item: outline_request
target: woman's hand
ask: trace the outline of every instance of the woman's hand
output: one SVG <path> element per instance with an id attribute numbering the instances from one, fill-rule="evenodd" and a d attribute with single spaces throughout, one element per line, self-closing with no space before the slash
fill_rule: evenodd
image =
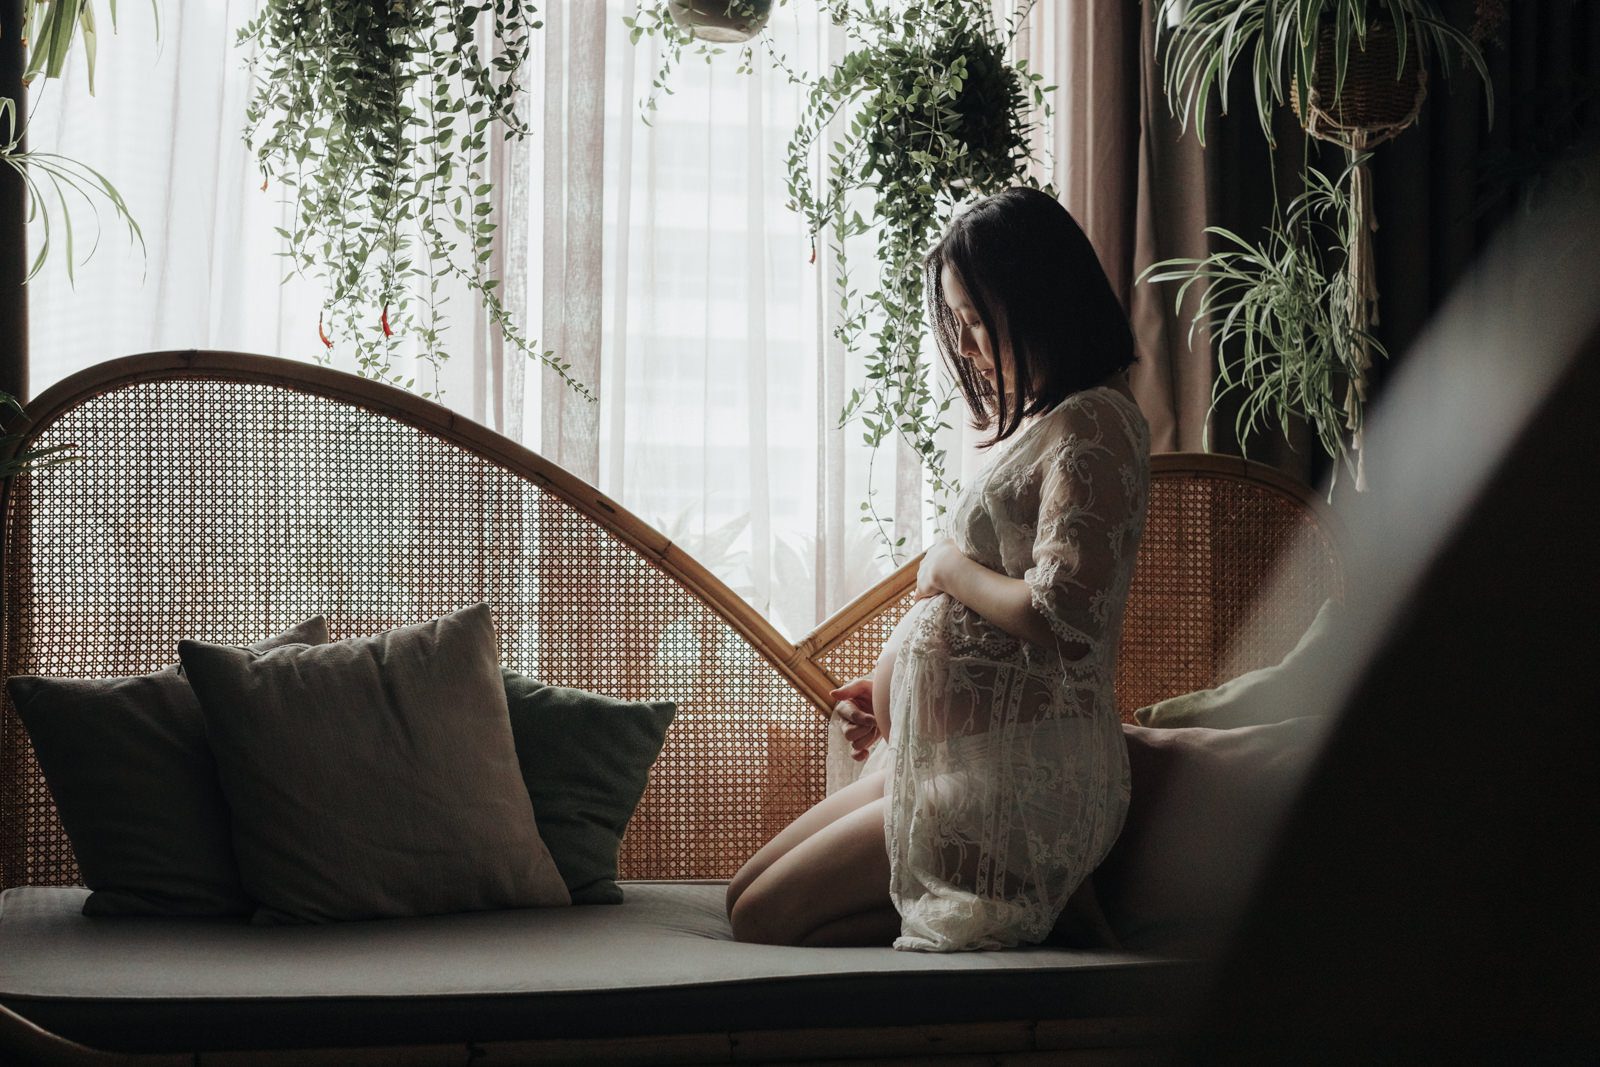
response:
<path id="1" fill-rule="evenodd" d="M 918 600 L 948 592 L 946 577 L 953 567 L 969 561 L 950 538 L 944 537 L 939 539 L 927 550 L 919 567 L 914 598 Z"/>
<path id="2" fill-rule="evenodd" d="M 859 762 L 867 758 L 869 748 L 880 739 L 881 735 L 872 699 L 873 686 L 871 677 L 862 677 L 829 692 L 829 698 L 837 703 L 833 712 L 841 722 L 844 737 L 852 746 L 852 759 Z"/>

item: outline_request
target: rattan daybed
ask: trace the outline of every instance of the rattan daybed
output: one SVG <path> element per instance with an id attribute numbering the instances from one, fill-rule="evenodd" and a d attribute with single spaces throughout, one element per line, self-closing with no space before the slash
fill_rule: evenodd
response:
<path id="1" fill-rule="evenodd" d="M 789 642 L 684 551 L 592 488 L 511 441 L 409 394 L 322 368 L 260 357 L 189 351 L 117 359 L 68 378 L 27 406 L 19 446 L 74 444 L 78 461 L 18 478 L 5 490 L 3 672 L 97 677 L 150 671 L 170 662 L 180 638 L 244 641 L 315 613 L 326 614 L 335 637 L 378 631 L 488 600 L 507 665 L 547 681 L 634 699 L 675 699 L 680 710 L 623 845 L 624 905 L 275 929 L 193 920 L 87 920 L 74 860 L 23 730 L 7 705 L 0 736 L 0 1057 L 106 1063 L 81 1046 L 144 1054 L 136 1062 L 239 1062 L 223 1052 L 278 1050 L 284 1062 L 685 1062 L 1010 1052 L 1020 1062 L 1144 1044 L 1158 1038 L 1191 964 L 1157 954 L 1049 948 L 944 957 L 873 949 L 778 949 L 731 942 L 716 882 L 825 791 L 827 689 L 865 670 L 908 600 L 915 569 L 904 567 L 797 643 Z M 1260 466 L 1218 456 L 1156 456 L 1151 511 L 1127 616 L 1117 690 L 1124 711 L 1219 681 L 1219 672 L 1276 662 L 1342 580 L 1330 517 L 1307 492 Z M 1279 558 L 1292 549 L 1315 561 L 1271 619 L 1245 621 Z"/>

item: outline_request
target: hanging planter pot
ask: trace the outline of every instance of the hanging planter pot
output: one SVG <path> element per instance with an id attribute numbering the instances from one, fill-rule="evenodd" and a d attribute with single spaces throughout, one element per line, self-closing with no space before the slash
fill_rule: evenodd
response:
<path id="1" fill-rule="evenodd" d="M 764 28 L 772 12 L 773 0 L 669 0 L 668 8 L 673 21 L 677 26 L 697 39 L 717 44 L 738 44 L 750 40 Z"/>
<path id="2" fill-rule="evenodd" d="M 1406 49 L 1402 66 L 1399 41 L 1392 25 L 1378 22 L 1369 27 L 1364 42 L 1352 40 L 1348 46 L 1343 84 L 1339 84 L 1335 26 L 1329 21 L 1320 26 L 1315 63 L 1309 96 L 1302 102 L 1302 88 L 1298 74 L 1291 85 L 1291 103 L 1310 135 L 1350 147 L 1369 148 L 1392 138 L 1415 122 L 1427 92 L 1427 72 L 1415 40 Z"/>

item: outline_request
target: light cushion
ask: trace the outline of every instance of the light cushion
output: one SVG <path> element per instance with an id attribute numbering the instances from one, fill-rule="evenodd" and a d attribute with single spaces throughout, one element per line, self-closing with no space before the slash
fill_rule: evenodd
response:
<path id="1" fill-rule="evenodd" d="M 260 903 L 256 923 L 333 921 L 567 904 L 569 895 L 542 840 L 518 769 L 489 608 L 481 603 L 435 621 L 321 646 L 293 646 L 261 653 L 189 641 L 180 643 L 180 657 L 199 701 L 233 819 L 233 837 L 244 890 Z"/>
<path id="2" fill-rule="evenodd" d="M 229 814 L 206 737 L 202 714 L 189 685 L 174 666 L 150 674 L 99 680 L 19 676 L 7 680 L 8 691 L 30 738 L 90 894 L 83 907 L 88 915 L 246 915 L 254 908 L 240 885 L 229 829 Z M 252 647 L 261 650 L 288 644 L 325 644 L 329 637 L 324 620 L 319 616 Z"/>
<path id="3" fill-rule="evenodd" d="M 1138 725 L 1150 727 L 1195 727 L 1228 728 L 1277 722 L 1300 715 L 1307 664 L 1311 661 L 1308 650 L 1326 640 L 1336 617 L 1334 602 L 1328 599 L 1321 606 L 1307 629 L 1295 646 L 1280 663 L 1246 673 L 1215 688 L 1180 695 L 1137 710 L 1133 718 Z"/>
<path id="4" fill-rule="evenodd" d="M 651 766 L 659 754 L 676 709 L 671 702 L 630 702 L 571 688 L 547 686 L 513 671 L 502 671 L 518 762 L 540 829 L 575 904 L 622 903 L 623 894 L 616 884 L 619 848 L 624 831 L 646 787 Z"/>
<path id="5" fill-rule="evenodd" d="M 1131 773 L 1131 802 L 1122 834 L 1094 876 L 1100 902 L 1124 947 L 1148 951 L 1208 954 L 1219 945 L 1246 902 L 1259 867 L 1316 756 L 1329 720 L 1325 717 L 1305 717 L 1271 724 L 1222 730 L 1205 728 L 1153 729 L 1124 725 Z"/>

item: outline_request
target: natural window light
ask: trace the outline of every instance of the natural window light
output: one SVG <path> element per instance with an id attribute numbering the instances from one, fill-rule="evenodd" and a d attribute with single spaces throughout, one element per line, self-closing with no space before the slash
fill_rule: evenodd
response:
<path id="1" fill-rule="evenodd" d="M 527 250 L 509 277 L 523 279 L 526 330 L 559 354 L 599 331 L 598 405 L 552 395 L 563 387 L 536 365 L 495 344 L 470 293 L 451 294 L 448 362 L 437 384 L 445 404 L 571 467 L 688 550 L 792 637 L 798 637 L 887 572 L 890 562 L 879 538 L 860 519 L 870 464 L 859 426 L 838 426 L 839 412 L 861 369 L 831 336 L 838 314 L 826 241 L 814 256 L 801 218 L 786 206 L 784 152 L 803 103 L 802 90 L 766 65 L 738 74 L 734 55 L 683 61 L 648 124 L 639 105 L 659 62 L 652 40 L 631 44 L 622 20 L 633 0 L 608 0 L 603 57 L 584 53 L 553 17 L 524 76 L 533 135 L 512 149 L 526 154 L 523 200 L 500 205 L 505 245 Z M 112 356 L 172 348 L 235 349 L 355 368 L 340 337 L 329 354 L 318 337 L 319 289 L 290 271 L 276 228 L 289 224 L 282 189 L 267 185 L 241 135 L 251 85 L 235 32 L 254 11 L 254 3 L 188 0 L 163 5 L 159 35 L 148 11 L 131 6 L 101 43 L 93 97 L 80 69 L 36 92 L 30 144 L 79 158 L 103 172 L 123 193 L 144 234 L 142 253 L 104 212 L 92 256 L 89 211 L 78 209 L 73 280 L 58 255 L 29 287 L 33 392 L 75 371 Z M 604 92 L 599 296 L 584 294 L 562 256 L 560 225 L 572 226 L 582 173 L 574 157 L 593 148 L 568 130 L 575 96 L 602 82 Z M 842 42 L 811 5 L 786 5 L 767 30 L 777 50 L 818 71 Z M 902 501 L 897 530 L 913 552 L 925 534 L 918 492 L 907 493 L 893 446 L 881 449 L 871 478 L 883 511 Z M 434 385 L 430 369 L 419 368 L 419 390 Z M 591 469 L 569 459 L 573 439 Z"/>

